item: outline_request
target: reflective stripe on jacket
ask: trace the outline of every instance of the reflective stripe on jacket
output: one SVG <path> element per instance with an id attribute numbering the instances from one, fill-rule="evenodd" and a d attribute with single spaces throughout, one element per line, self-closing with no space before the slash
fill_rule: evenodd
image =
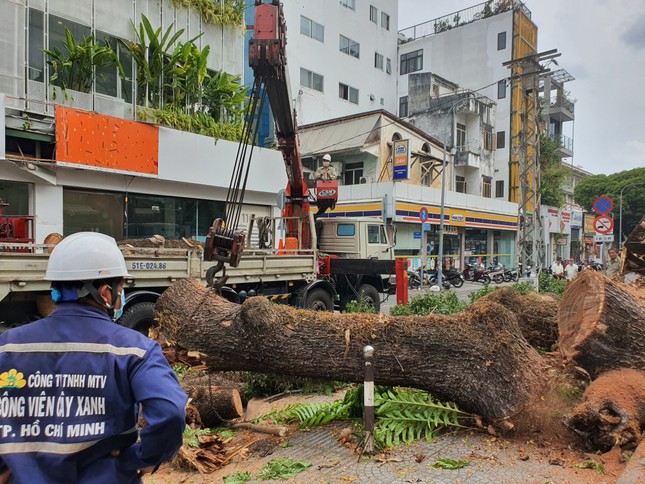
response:
<path id="1" fill-rule="evenodd" d="M 93 482 L 138 482 L 137 469 L 155 465 L 172 457 L 180 447 L 185 426 L 185 406 L 187 398 L 157 343 L 135 331 L 115 324 L 98 308 L 74 302 L 59 304 L 53 314 L 36 322 L 12 329 L 0 335 L 0 462 L 9 467 L 15 482 Z M 141 404 L 146 425 L 137 432 L 138 405 Z M 119 457 L 110 455 L 113 450 L 121 450 Z"/>

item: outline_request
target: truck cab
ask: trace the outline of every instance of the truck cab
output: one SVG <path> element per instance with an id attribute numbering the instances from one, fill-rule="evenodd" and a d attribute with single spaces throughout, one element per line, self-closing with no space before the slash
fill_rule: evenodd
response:
<path id="1" fill-rule="evenodd" d="M 318 247 L 321 252 L 346 258 L 390 260 L 394 259 L 392 248 L 394 244 L 389 237 L 385 226 L 380 220 L 363 220 L 352 218 L 321 218 L 317 220 Z"/>

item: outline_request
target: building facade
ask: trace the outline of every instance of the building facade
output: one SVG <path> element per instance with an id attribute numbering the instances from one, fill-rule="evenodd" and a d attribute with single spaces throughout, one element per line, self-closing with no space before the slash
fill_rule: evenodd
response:
<path id="1" fill-rule="evenodd" d="M 283 3 L 285 19 L 289 28 L 287 32 L 287 53 L 290 87 L 299 124 L 304 125 L 353 114 L 381 109 L 394 113 L 397 105 L 396 88 L 397 77 L 396 72 L 398 12 L 398 0 L 342 0 L 335 2 L 322 2 L 314 0 L 295 0 Z"/>
<path id="2" fill-rule="evenodd" d="M 243 23 L 222 27 L 206 21 L 195 8 L 178 7 L 170 0 L 117 0 L 110 2 L 75 0 L 0 0 L 3 43 L 0 64 L 0 197 L 8 206 L 3 207 L 5 214 L 33 217 L 30 236 L 38 244 L 49 234 L 56 232 L 66 235 L 81 230 L 101 231 L 118 239 L 148 237 L 156 233 L 169 238 L 194 238 L 203 240 L 214 219 L 222 216 L 237 150 L 237 143 L 135 121 L 151 97 L 137 89 L 137 66 L 124 50 L 127 43 L 140 42 L 133 27 L 138 29 L 144 16 L 149 20 L 152 30 L 169 31 L 179 44 L 192 40 L 199 51 L 210 47 L 206 67 L 210 73 L 222 70 L 234 75 L 242 75 Z M 53 78 L 53 65 L 42 50 L 65 50 L 66 31 L 78 42 L 89 37 L 111 46 L 121 62 L 125 78 L 120 79 L 116 66 L 102 70 L 98 67 L 89 73 L 91 82 L 84 91 L 62 88 Z M 259 149 L 254 152 L 255 166 L 262 170 L 262 176 L 250 177 L 241 224 L 251 215 L 277 215 L 275 193 L 287 183 L 281 155 L 276 151 Z M 172 80 L 160 78 L 156 81 L 163 86 Z"/>
<path id="3" fill-rule="evenodd" d="M 396 228 L 395 256 L 411 259 L 412 267 L 418 267 L 425 255 L 429 267 L 436 267 L 439 242 L 438 233 L 441 209 L 441 186 L 444 155 L 443 144 L 417 127 L 385 111 L 376 111 L 303 126 L 300 132 L 300 141 L 305 164 L 313 171 L 323 154 L 329 152 L 340 176 L 339 201 L 335 209 L 324 215 L 329 217 L 348 216 L 380 219 Z M 482 196 L 462 193 L 447 189 L 444 194 L 444 265 L 463 269 L 466 263 L 488 263 L 498 262 L 510 267 L 515 262 L 515 236 L 518 227 L 517 204 Z M 404 177 L 394 175 L 402 168 L 396 154 L 406 153 Z M 450 162 L 446 165 L 446 180 L 452 179 L 457 165 Z M 420 213 L 424 207 L 428 215 L 426 223 L 421 222 Z M 404 153 L 396 148 L 404 143 Z M 447 154 L 449 162 L 453 156 Z M 342 138 L 342 143 L 334 142 Z"/>

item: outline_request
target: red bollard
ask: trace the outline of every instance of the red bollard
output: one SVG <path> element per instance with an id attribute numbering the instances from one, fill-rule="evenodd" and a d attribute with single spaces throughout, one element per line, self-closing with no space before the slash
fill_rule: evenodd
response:
<path id="1" fill-rule="evenodd" d="M 396 300 L 397 304 L 402 305 L 408 305 L 408 260 L 401 258 L 397 258 L 395 262 L 396 280 Z"/>

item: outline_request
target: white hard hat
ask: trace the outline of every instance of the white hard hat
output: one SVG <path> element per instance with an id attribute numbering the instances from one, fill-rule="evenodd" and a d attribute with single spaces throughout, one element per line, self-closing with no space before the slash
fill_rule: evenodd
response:
<path id="1" fill-rule="evenodd" d="M 45 279 L 51 281 L 88 281 L 121 277 L 133 277 L 128 273 L 123 255 L 113 238 L 104 234 L 92 232 L 79 232 L 64 238 L 53 250 L 50 256 Z"/>
<path id="2" fill-rule="evenodd" d="M 329 154 L 325 154 L 322 158 L 323 161 L 331 161 L 331 156 Z"/>

